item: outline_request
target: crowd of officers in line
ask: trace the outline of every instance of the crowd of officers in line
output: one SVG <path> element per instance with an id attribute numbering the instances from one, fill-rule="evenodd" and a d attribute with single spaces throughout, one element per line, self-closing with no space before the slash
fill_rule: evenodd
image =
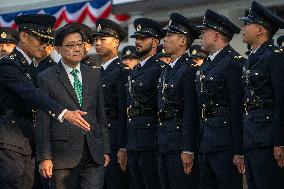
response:
<path id="1" fill-rule="evenodd" d="M 267 8 L 254 1 L 247 16 L 240 18 L 244 23 L 241 30 L 226 17 L 211 10 L 206 11 L 203 22 L 199 27 L 195 25 L 182 15 L 175 13 L 171 14 L 168 25 L 164 27 L 154 20 L 147 18 L 139 18 L 134 21 L 135 33 L 129 37 L 135 38 L 135 46 L 128 46 L 123 49 L 120 57 L 118 57 L 118 47 L 128 34 L 119 24 L 107 19 L 97 20 L 95 32 L 83 24 L 68 24 L 78 28 L 82 33 L 85 52 L 85 56 L 81 63 L 100 70 L 110 141 L 110 163 L 105 169 L 105 189 L 198 189 L 239 189 L 243 187 L 243 174 L 245 173 L 249 189 L 281 189 L 284 185 L 284 63 L 283 36 L 279 37 L 276 46 L 272 38 L 279 29 L 284 29 L 284 21 Z M 9 57 L 9 53 L 17 45 L 18 31 L 8 28 L 0 28 L 0 55 Z M 40 57 L 34 57 L 33 63 L 37 74 L 57 64 L 49 57 L 53 47 L 50 43 Z M 234 35 L 242 32 L 242 41 L 250 47 L 247 60 L 244 58 L 229 45 Z M 51 174 L 38 174 L 38 169 L 45 170 L 41 163 L 36 160 L 35 179 L 35 188 L 47 188 L 46 183 Z M 95 63 L 90 60 L 86 52 L 94 45 L 102 64 Z M 6 116 L 2 102 L 3 92 L 0 87 L 0 103 L 1 116 Z M 2 175 L 1 167 L 0 186 L 7 186 Z M 192 45 L 195 39 L 201 39 L 201 46 Z M 6 149 L 5 142 L 0 139 L 2 149 Z M 72 49 L 80 48 L 79 44 L 73 44 Z M 5 81 L 0 75 L 0 82 Z M 30 154 L 31 158 L 38 155 Z M 73 124 L 80 126 L 79 122 Z"/>

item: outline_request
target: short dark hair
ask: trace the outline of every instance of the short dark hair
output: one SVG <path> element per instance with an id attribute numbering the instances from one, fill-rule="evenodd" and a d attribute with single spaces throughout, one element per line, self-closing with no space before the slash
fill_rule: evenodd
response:
<path id="1" fill-rule="evenodd" d="M 61 46 L 63 41 L 64 41 L 64 39 L 67 35 L 75 33 L 79 33 L 81 35 L 82 41 L 84 38 L 84 36 L 78 28 L 71 25 L 66 25 L 60 28 L 55 32 L 55 36 L 54 41 L 55 46 Z"/>

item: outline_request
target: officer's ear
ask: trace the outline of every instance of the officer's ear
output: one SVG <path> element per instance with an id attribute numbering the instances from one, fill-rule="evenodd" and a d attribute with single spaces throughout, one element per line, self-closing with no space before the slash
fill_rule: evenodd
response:
<path id="1" fill-rule="evenodd" d="M 29 36 L 27 35 L 30 35 L 26 32 L 21 31 L 19 34 L 19 37 L 20 41 L 21 41 L 25 43 L 27 43 L 29 39 Z"/>
<path id="2" fill-rule="evenodd" d="M 114 48 L 118 49 L 118 48 L 120 44 L 120 40 L 116 38 L 114 38 Z"/>
<path id="3" fill-rule="evenodd" d="M 156 48 L 156 50 L 160 42 L 160 40 L 156 38 L 153 38 L 152 43 L 152 48 Z"/>

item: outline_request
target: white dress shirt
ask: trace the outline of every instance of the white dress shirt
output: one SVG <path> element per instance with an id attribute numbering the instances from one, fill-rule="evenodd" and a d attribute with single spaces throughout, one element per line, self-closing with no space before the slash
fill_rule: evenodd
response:
<path id="1" fill-rule="evenodd" d="M 149 56 L 149 57 L 145 59 L 142 61 L 140 61 L 140 64 L 142 68 L 149 59 L 150 58 L 153 56 Z"/>
<path id="2" fill-rule="evenodd" d="M 24 57 L 27 61 L 30 66 L 32 62 L 32 59 L 28 56 L 27 55 L 23 50 L 18 47 L 15 48 L 24 56 Z"/>
<path id="3" fill-rule="evenodd" d="M 80 69 L 80 63 L 74 68 L 72 68 L 67 65 L 61 60 L 62 64 L 62 65 L 64 68 L 73 87 L 75 86 L 73 86 L 74 84 L 74 77 L 71 73 L 73 69 L 77 69 L 79 72 L 77 74 L 78 77 L 81 84 L 82 84 L 82 75 Z"/>
<path id="4" fill-rule="evenodd" d="M 179 59 L 181 57 L 179 57 L 174 61 L 169 64 L 172 68 L 173 68 Z"/>

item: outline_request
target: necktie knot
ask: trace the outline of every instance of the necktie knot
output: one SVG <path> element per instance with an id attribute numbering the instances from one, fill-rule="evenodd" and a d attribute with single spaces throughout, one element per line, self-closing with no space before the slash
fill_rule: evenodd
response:
<path id="1" fill-rule="evenodd" d="M 79 72 L 79 70 L 77 69 L 73 69 L 70 73 L 75 77 L 77 77 L 77 75 Z"/>

